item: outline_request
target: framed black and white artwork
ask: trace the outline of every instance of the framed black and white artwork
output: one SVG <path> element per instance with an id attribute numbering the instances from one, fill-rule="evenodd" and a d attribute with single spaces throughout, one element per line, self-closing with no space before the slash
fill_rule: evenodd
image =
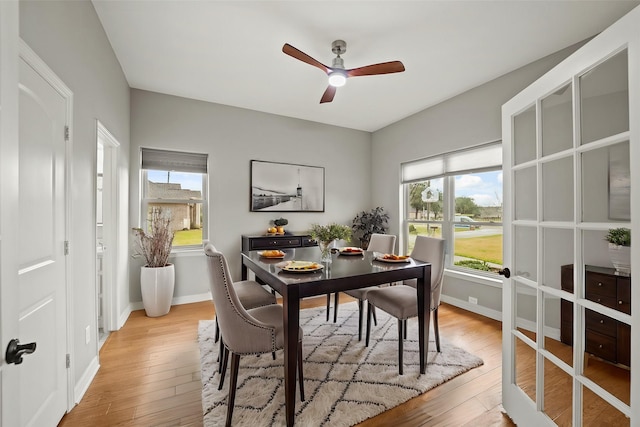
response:
<path id="1" fill-rule="evenodd" d="M 324 212 L 325 188 L 324 167 L 251 160 L 251 193 L 250 208 L 252 212 L 270 211 L 275 212 Z"/>

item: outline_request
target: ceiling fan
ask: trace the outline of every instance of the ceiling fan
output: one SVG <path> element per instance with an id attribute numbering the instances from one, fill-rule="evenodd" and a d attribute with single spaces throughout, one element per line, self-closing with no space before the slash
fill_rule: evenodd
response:
<path id="1" fill-rule="evenodd" d="M 404 65 L 399 61 L 394 61 L 369 65 L 345 70 L 343 60 L 340 55 L 346 53 L 346 42 L 342 40 L 335 40 L 332 44 L 332 52 L 337 55 L 333 60 L 332 67 L 327 66 L 287 43 L 283 46 L 282 51 L 289 56 L 316 67 L 320 69 L 328 75 L 328 82 L 329 84 L 322 97 L 320 103 L 332 102 L 336 92 L 336 88 L 342 86 L 346 83 L 346 79 L 350 77 L 385 74 L 401 72 L 405 71 Z"/>

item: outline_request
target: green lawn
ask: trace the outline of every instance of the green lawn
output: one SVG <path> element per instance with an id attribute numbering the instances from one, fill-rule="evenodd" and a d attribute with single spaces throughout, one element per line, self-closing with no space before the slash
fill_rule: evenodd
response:
<path id="1" fill-rule="evenodd" d="M 466 238 L 460 238 L 455 240 L 455 256 L 479 260 L 487 262 L 501 265 L 503 258 L 503 249 L 502 245 L 503 237 L 500 233 L 495 235 L 474 237 Z M 426 224 L 414 224 L 416 232 L 410 233 L 409 247 L 408 252 L 410 254 L 416 234 L 434 237 L 441 237 L 441 231 L 440 227 L 435 228 L 433 227 L 428 228 Z M 469 232 L 469 228 L 456 228 L 456 234 Z"/>
<path id="2" fill-rule="evenodd" d="M 461 239 L 457 239 L 455 245 L 455 255 L 458 256 L 482 260 L 487 262 L 502 265 L 503 245 L 502 246 L 503 239 L 503 235 L 493 235 L 491 236 L 485 236 Z"/>
<path id="3" fill-rule="evenodd" d="M 198 245 L 202 244 L 202 229 L 193 229 L 191 230 L 176 231 L 174 236 L 173 246 Z"/>

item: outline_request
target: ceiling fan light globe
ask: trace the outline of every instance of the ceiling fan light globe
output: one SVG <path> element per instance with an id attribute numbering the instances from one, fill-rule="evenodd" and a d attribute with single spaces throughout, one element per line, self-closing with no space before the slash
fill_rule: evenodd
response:
<path id="1" fill-rule="evenodd" d="M 344 86 L 346 82 L 346 75 L 340 72 L 333 71 L 335 72 L 330 73 L 328 78 L 328 82 L 331 86 L 338 87 Z"/>

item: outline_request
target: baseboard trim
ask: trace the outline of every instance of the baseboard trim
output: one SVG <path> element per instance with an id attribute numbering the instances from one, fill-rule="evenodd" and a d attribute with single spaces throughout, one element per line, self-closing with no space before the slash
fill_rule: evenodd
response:
<path id="1" fill-rule="evenodd" d="M 97 373 L 100 367 L 99 360 L 96 355 L 91 361 L 89 365 L 79 380 L 76 384 L 74 388 L 74 403 L 77 404 L 79 403 L 91 384 Z"/>
<path id="2" fill-rule="evenodd" d="M 441 301 L 446 303 L 466 310 L 495 320 L 502 321 L 502 312 L 497 310 L 491 309 L 487 307 L 480 305 L 476 304 L 472 304 L 466 301 L 462 300 L 442 294 L 441 295 Z"/>
<path id="3" fill-rule="evenodd" d="M 211 292 L 206 293 L 191 295 L 176 297 L 172 299 L 172 306 L 177 305 L 187 304 L 205 301 L 212 301 Z M 144 310 L 143 301 L 130 303 L 128 311 L 125 316 L 121 317 L 125 322 L 132 311 L 140 310 Z M 124 321 L 123 323 L 120 325 L 124 325 Z"/>

